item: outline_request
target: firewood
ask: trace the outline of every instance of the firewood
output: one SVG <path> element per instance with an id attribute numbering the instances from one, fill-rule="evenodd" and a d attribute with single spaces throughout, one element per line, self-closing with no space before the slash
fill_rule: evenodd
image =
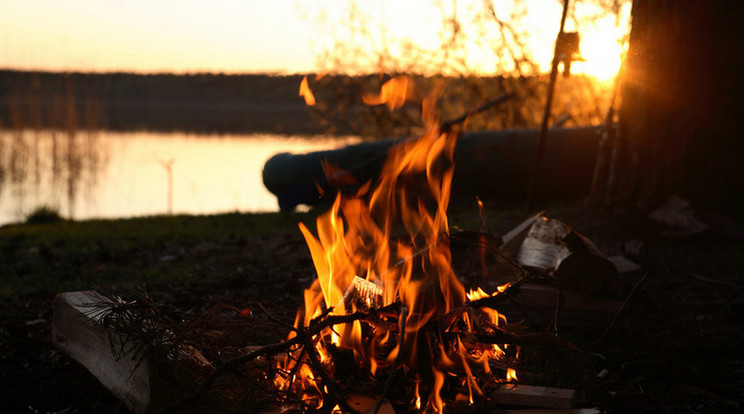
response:
<path id="1" fill-rule="evenodd" d="M 113 354 L 108 335 L 99 324 L 102 313 L 91 313 L 91 305 L 107 301 L 107 299 L 93 291 L 62 293 L 56 296 L 54 303 L 52 334 L 52 341 L 55 346 L 88 369 L 108 390 L 118 398 L 134 413 L 145 413 L 150 403 L 150 365 L 147 358 L 140 363 L 128 357 L 118 358 Z"/>
<path id="2" fill-rule="evenodd" d="M 540 217 L 542 216 L 543 212 L 540 212 L 535 215 L 525 220 L 513 229 L 502 236 L 502 240 L 503 244 L 501 248 L 506 255 L 511 258 L 515 258 L 527 234 L 531 228 L 533 223 Z"/>
<path id="3" fill-rule="evenodd" d="M 379 308 L 382 304 L 383 291 L 382 287 L 358 276 L 355 276 L 352 282 L 347 290 L 344 294 L 342 299 L 347 309 L 351 309 L 351 303 L 357 305 L 357 308 L 365 310 Z"/>
<path id="4" fill-rule="evenodd" d="M 93 291 L 64 292 L 57 295 L 54 302 L 52 341 L 56 347 L 81 364 L 134 413 L 150 412 L 167 405 L 177 399 L 189 394 L 195 380 L 214 370 L 210 363 L 193 347 L 182 345 L 176 350 L 177 356 L 154 360 L 144 356 L 140 361 L 132 355 L 120 355 L 112 348 L 112 343 L 123 343 L 120 333 L 106 331 L 102 325 L 102 319 L 106 311 L 106 304 L 112 303 L 109 299 Z M 167 374 L 178 372 L 177 377 L 171 378 Z M 112 336 L 119 339 L 112 342 Z"/>
<path id="5" fill-rule="evenodd" d="M 491 393 L 492 402 L 497 404 L 553 408 L 569 408 L 573 407 L 575 390 L 516 384 L 505 384 Z"/>

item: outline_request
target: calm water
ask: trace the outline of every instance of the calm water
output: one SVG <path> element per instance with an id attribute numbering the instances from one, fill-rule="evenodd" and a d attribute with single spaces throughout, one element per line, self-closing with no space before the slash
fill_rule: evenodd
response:
<path id="1" fill-rule="evenodd" d="M 279 211 L 276 199 L 262 185 L 261 172 L 264 162 L 276 152 L 304 152 L 337 147 L 359 141 L 354 137 L 341 138 L 297 136 L 291 137 L 263 134 L 241 135 L 199 135 L 179 133 L 123 132 L 100 131 L 93 133 L 77 132 L 73 135 L 58 131 L 24 132 L 0 131 L 0 224 L 22 221 L 27 214 L 42 205 L 55 207 L 66 217 L 76 219 L 129 217 L 170 213 L 207 214 L 238 211 L 243 212 Z"/>

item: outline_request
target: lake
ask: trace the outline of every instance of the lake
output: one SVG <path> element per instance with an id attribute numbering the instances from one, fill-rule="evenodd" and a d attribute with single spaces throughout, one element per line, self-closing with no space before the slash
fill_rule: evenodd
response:
<path id="1" fill-rule="evenodd" d="M 79 220 L 97 218 L 114 218 L 166 214 L 210 214 L 226 212 L 266 212 L 279 211 L 276 199 L 262 184 L 261 173 L 264 162 L 277 152 L 304 152 L 333 148 L 359 142 L 359 137 L 289 136 L 262 134 L 234 135 L 200 135 L 177 132 L 170 133 L 150 132 L 77 131 L 72 134 L 61 131 L 0 131 L 0 224 L 22 221 L 31 212 L 39 206 L 50 206 L 58 209 L 64 217 Z"/>

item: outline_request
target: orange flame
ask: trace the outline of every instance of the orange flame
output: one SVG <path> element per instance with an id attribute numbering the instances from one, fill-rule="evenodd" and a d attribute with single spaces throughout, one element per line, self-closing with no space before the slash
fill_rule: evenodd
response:
<path id="1" fill-rule="evenodd" d="M 305 76 L 301 82 L 299 90 L 299 96 L 304 97 L 305 101 L 308 106 L 314 106 L 316 102 L 313 93 L 308 84 L 307 76 Z"/>
<path id="2" fill-rule="evenodd" d="M 410 93 L 409 84 L 409 78 L 401 75 L 390 79 L 382 85 L 380 93 L 376 95 L 369 94 L 365 94 L 362 96 L 363 102 L 367 105 L 377 105 L 386 104 L 391 111 L 398 108 L 402 107 Z"/>
<path id="3" fill-rule="evenodd" d="M 437 113 L 431 112 L 433 100 L 427 100 L 423 109 L 428 126 L 426 133 L 418 139 L 405 141 L 391 149 L 376 185 L 363 185 L 355 196 L 338 195 L 329 211 L 318 217 L 316 222 L 317 236 L 301 222 L 299 227 L 307 243 L 317 275 L 313 285 L 305 291 L 305 308 L 298 313 L 294 326 L 309 326 L 311 320 L 324 312 L 340 315 L 356 311 L 358 306 L 371 303 L 386 306 L 398 302 L 407 310 L 402 344 L 385 329 L 367 329 L 363 339 L 363 324 L 358 321 L 326 328 L 315 343 L 321 362 L 333 370 L 328 346 L 332 344 L 353 349 L 355 357 L 372 373 L 401 360 L 416 383 L 415 407 L 420 410 L 419 378 L 426 378 L 425 412 L 442 412 L 444 405 L 440 392 L 448 376 L 465 372 L 469 402 L 483 393 L 473 371 L 490 372 L 488 359 L 501 357 L 504 353 L 497 345 L 475 347 L 460 336 L 460 331 L 453 332 L 455 340 L 445 345 L 432 330 L 423 328 L 462 307 L 466 301 L 465 290 L 451 266 L 446 212 L 449 202 L 454 167 L 453 159 L 457 133 L 452 131 L 440 133 Z M 299 350 L 289 355 L 279 371 L 296 373 L 296 377 L 276 382 L 285 390 L 303 390 L 306 400 L 322 405 L 322 394 L 310 369 L 295 369 L 304 355 Z M 367 104 L 387 104 L 391 109 L 402 106 L 409 92 L 407 77 L 396 77 L 385 83 L 378 97 L 364 97 Z M 483 326 L 493 330 L 505 317 L 492 309 L 485 308 L 462 316 L 463 323 L 470 329 Z M 353 302 L 346 297 L 357 288 L 375 297 Z M 467 294 L 467 300 L 475 300 L 489 295 L 480 289 Z"/>

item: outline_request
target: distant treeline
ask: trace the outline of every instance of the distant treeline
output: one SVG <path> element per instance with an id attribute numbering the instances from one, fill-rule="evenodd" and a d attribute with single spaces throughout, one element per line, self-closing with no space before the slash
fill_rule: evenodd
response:
<path id="1" fill-rule="evenodd" d="M 387 137 L 417 134 L 422 130 L 420 106 L 415 99 L 393 113 L 384 105 L 369 107 L 362 102 L 362 95 L 378 93 L 382 84 L 391 77 L 375 74 L 356 76 L 335 75 L 310 77 L 310 84 L 317 98 L 317 105 L 309 108 L 298 94 L 302 75 L 277 76 L 257 74 L 184 74 L 77 73 L 29 72 L 0 70 L 0 123 L 3 128 L 37 128 L 184 131 L 203 133 L 215 133 L 352 134 L 370 137 Z M 540 124 L 546 94 L 547 76 L 525 77 L 494 76 L 490 77 L 450 77 L 413 75 L 408 95 L 419 99 L 432 90 L 440 90 L 438 105 L 443 120 L 454 119 L 507 92 L 514 97 L 504 104 L 479 114 L 468 120 L 468 130 L 491 130 L 533 128 Z M 574 76 L 557 82 L 552 121 L 574 125 L 594 125 L 603 122 L 609 100 L 609 89 L 602 89 L 585 77 Z"/>
<path id="2" fill-rule="evenodd" d="M 0 70 L 0 122 L 3 128 L 86 128 L 121 130 L 191 131 L 196 132 L 238 133 L 265 132 L 295 134 L 325 133 L 298 93 L 301 75 L 275 76 L 254 74 L 238 75 L 212 74 L 187 74 L 75 73 L 29 72 Z"/>

